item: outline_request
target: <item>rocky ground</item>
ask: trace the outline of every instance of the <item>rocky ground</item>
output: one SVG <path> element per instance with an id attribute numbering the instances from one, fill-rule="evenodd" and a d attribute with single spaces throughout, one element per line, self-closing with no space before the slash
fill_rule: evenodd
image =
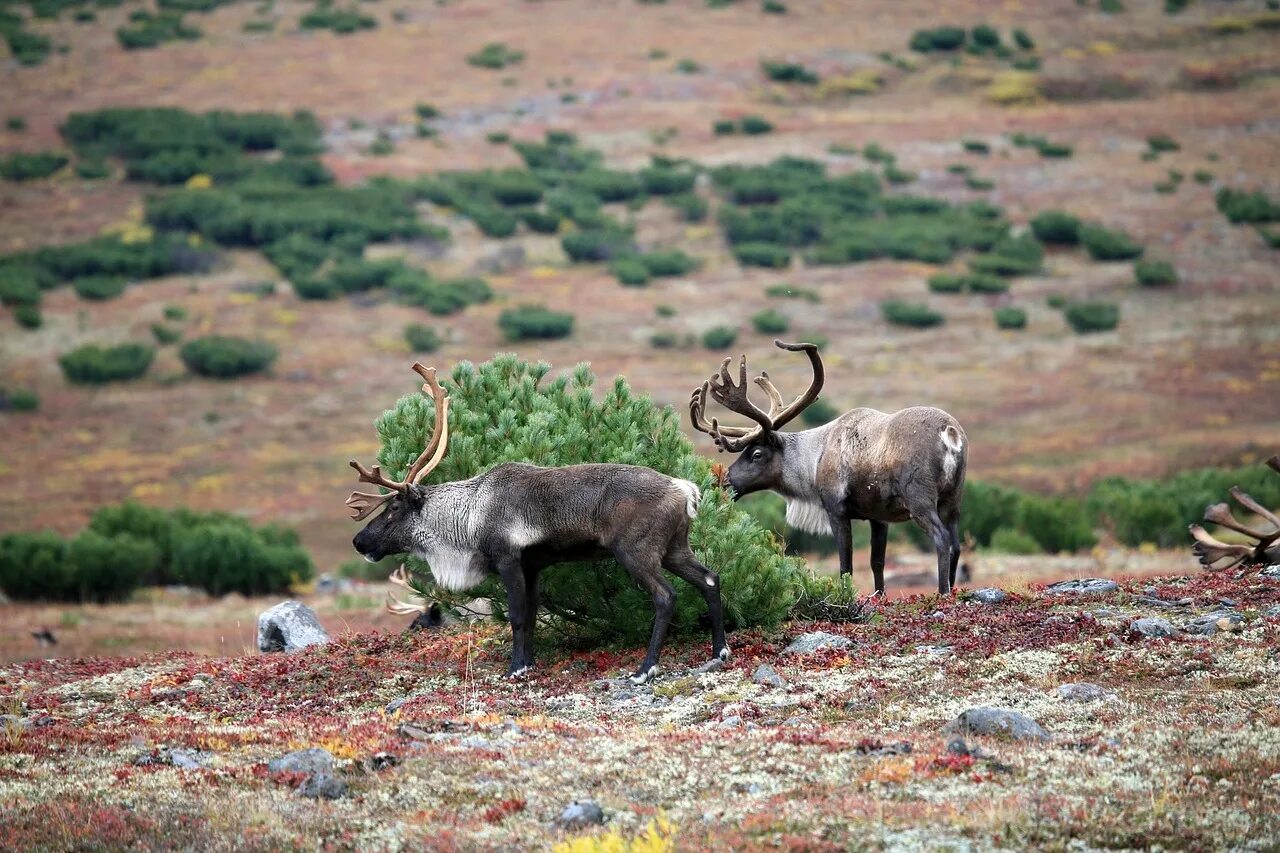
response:
<path id="1" fill-rule="evenodd" d="M 172 848 L 479 849 L 568 845 L 570 849 L 845 848 L 920 849 L 1071 848 L 1275 849 L 1280 831 L 1280 566 L 1211 574 L 1038 586 L 1021 595 L 991 588 L 948 599 L 910 597 L 871 608 L 858 624 L 796 624 L 732 634 L 733 658 L 721 669 L 701 666 L 709 650 L 699 636 L 670 642 L 659 679 L 639 688 L 619 676 L 639 659 L 640 649 L 547 653 L 535 675 L 515 682 L 503 677 L 510 646 L 501 626 L 463 627 L 421 634 L 354 633 L 297 653 L 219 658 L 173 653 L 131 658 L 34 661 L 0 669 L 5 716 L 0 752 L 0 837 L 12 848 Z"/>

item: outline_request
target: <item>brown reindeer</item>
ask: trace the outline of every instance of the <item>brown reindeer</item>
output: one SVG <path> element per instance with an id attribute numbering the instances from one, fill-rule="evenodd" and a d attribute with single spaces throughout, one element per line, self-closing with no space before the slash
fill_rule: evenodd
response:
<path id="1" fill-rule="evenodd" d="M 694 390 L 689 407 L 693 427 L 712 436 L 719 450 L 742 454 L 728 470 L 727 479 L 737 497 L 768 488 L 787 499 L 786 519 L 790 525 L 809 532 L 835 534 L 842 574 L 852 572 L 851 520 L 867 519 L 871 526 L 871 565 L 876 595 L 885 594 L 884 569 L 888 524 L 912 519 L 928 533 L 936 549 L 938 592 L 946 595 L 955 583 L 960 547 L 958 526 L 967 458 L 967 437 L 957 420 L 943 410 L 930 407 L 911 407 L 892 414 L 859 407 L 820 427 L 785 434 L 779 430 L 819 398 L 825 372 L 815 344 L 774 341 L 781 350 L 807 353 L 814 374 L 809 388 L 788 405 L 764 371 L 754 381 L 770 399 L 769 411 L 760 410 L 748 397 L 746 357 L 742 357 L 737 385 L 728 371 L 731 359 L 725 358 L 719 372 Z M 721 426 L 716 418 L 707 423 L 705 412 L 708 395 L 722 406 L 755 422 L 753 427 Z"/>

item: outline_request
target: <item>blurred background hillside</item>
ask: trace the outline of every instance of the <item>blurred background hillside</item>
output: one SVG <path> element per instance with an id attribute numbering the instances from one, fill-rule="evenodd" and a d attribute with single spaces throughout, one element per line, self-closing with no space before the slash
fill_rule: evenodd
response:
<path id="1" fill-rule="evenodd" d="M 854 406 L 941 405 L 963 422 L 971 439 L 970 479 L 980 482 L 971 530 L 980 547 L 1088 554 L 1095 545 L 1178 549 L 1161 567 L 1190 568 L 1184 525 L 1280 443 L 1280 10 L 1247 0 L 958 3 L 814 0 L 597 0 L 378 2 L 261 0 L 0 0 L 0 211 L 0 532 L 78 533 L 96 511 L 128 501 L 172 511 L 225 512 L 206 541 L 105 557 L 114 532 L 173 524 L 172 518 L 94 522 L 101 540 L 34 550 L 23 565 L 121 561 L 160 574 L 184 547 L 249 553 L 283 578 L 308 561 L 330 573 L 351 557 L 343 500 L 355 481 L 345 461 L 377 452 L 374 418 L 416 387 L 412 360 L 446 367 L 510 350 L 564 372 L 586 360 L 604 383 L 617 374 L 676 411 L 723 356 L 743 353 L 793 394 L 806 369 L 771 347 L 774 336 L 821 342 L 829 376 L 817 420 Z M 68 578 L 66 598 L 112 599 L 109 581 Z M 253 594 L 278 585 L 227 579 L 225 587 Z M 775 505 L 760 509 L 786 534 Z"/>

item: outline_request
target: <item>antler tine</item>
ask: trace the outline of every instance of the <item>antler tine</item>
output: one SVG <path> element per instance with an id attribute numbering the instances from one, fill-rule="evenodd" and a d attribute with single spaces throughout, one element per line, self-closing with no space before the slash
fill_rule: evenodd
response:
<path id="1" fill-rule="evenodd" d="M 449 404 L 449 398 L 436 380 L 436 368 L 428 368 L 416 362 L 411 368 L 425 380 L 422 390 L 432 398 L 435 404 L 435 419 L 433 433 L 423 451 L 410 467 L 405 477 L 405 483 L 418 483 L 427 476 L 437 467 L 447 451 L 448 424 L 447 419 Z"/>
<path id="2" fill-rule="evenodd" d="M 772 421 L 783 408 L 783 399 L 780 393 L 769 377 L 766 371 L 762 371 L 760 376 L 756 377 L 754 381 L 770 398 L 770 409 L 768 415 Z"/>
<path id="3" fill-rule="evenodd" d="M 1199 524 L 1191 524 L 1187 528 L 1196 541 L 1192 548 L 1193 553 L 1197 556 L 1202 566 L 1207 569 L 1215 568 L 1214 564 L 1228 557 L 1232 558 L 1230 562 L 1216 568 L 1227 569 L 1239 564 L 1253 555 L 1254 549 L 1241 545 L 1229 545 L 1218 540 L 1209 534 Z"/>
<path id="4" fill-rule="evenodd" d="M 690 398 L 690 415 L 692 426 L 697 430 L 708 434 L 712 434 L 712 424 L 707 422 L 705 413 L 709 382 L 705 382 L 695 389 Z M 720 433 L 729 437 L 741 437 L 749 434 L 756 429 L 752 427 L 735 427 L 726 426 L 718 428 Z"/>
<path id="5" fill-rule="evenodd" d="M 731 411 L 749 418 L 757 423 L 762 431 L 772 430 L 772 422 L 767 413 L 761 410 L 749 400 L 748 391 L 746 359 L 744 354 L 740 359 L 739 380 L 735 385 L 727 367 L 733 359 L 726 358 L 723 362 L 718 376 L 713 376 L 709 383 L 710 394 L 720 404 Z"/>
<path id="6" fill-rule="evenodd" d="M 1229 491 L 1233 498 L 1244 507 L 1276 527 L 1280 530 L 1280 518 L 1238 487 L 1232 487 Z M 1260 536 L 1249 531 L 1241 531 L 1257 537 L 1269 541 L 1276 539 L 1276 535 L 1268 534 Z"/>
<path id="7" fill-rule="evenodd" d="M 1276 532 L 1272 534 L 1265 534 L 1255 530 L 1241 523 L 1235 519 L 1228 506 L 1225 502 L 1206 507 L 1204 514 L 1205 520 L 1243 534 L 1257 541 L 1270 541 L 1279 536 L 1280 532 Z"/>
<path id="8" fill-rule="evenodd" d="M 811 343 L 787 343 L 775 338 L 774 343 L 778 348 L 793 352 L 804 351 L 810 360 L 813 373 L 813 378 L 808 389 L 780 412 L 771 418 L 773 430 L 777 430 L 796 417 L 807 407 L 817 400 L 825 380 L 825 371 L 816 345 Z"/>
<path id="9" fill-rule="evenodd" d="M 344 503 L 352 510 L 351 519 L 357 521 L 363 520 L 390 500 L 397 493 L 393 492 L 379 495 L 359 492 L 353 492 Z"/>
<path id="10" fill-rule="evenodd" d="M 407 590 L 412 590 L 406 564 L 402 562 L 396 570 L 388 577 L 388 581 Z"/>
<path id="11" fill-rule="evenodd" d="M 385 609 L 389 612 L 398 615 L 412 615 L 426 613 L 430 606 L 424 603 L 420 604 L 411 604 L 398 599 L 389 592 L 386 595 Z"/>

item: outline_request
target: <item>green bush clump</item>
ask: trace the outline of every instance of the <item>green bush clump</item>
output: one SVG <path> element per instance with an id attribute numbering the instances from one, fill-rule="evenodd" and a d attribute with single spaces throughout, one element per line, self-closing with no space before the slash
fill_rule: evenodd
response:
<path id="1" fill-rule="evenodd" d="M 0 160 L 0 177 L 13 181 L 28 181 L 46 178 L 63 168 L 70 161 L 66 155 L 56 152 L 41 152 L 33 153 L 15 152 Z"/>
<path id="2" fill-rule="evenodd" d="M 125 381 L 139 378 L 147 371 L 155 355 L 154 347 L 139 343 L 126 343 L 106 348 L 96 345 L 86 345 L 59 356 L 59 364 L 68 381 L 78 384 L 103 384 L 116 381 Z"/>
<path id="3" fill-rule="evenodd" d="M 1008 330 L 1019 330 L 1025 328 L 1027 321 L 1026 310 L 1013 306 L 1003 306 L 995 309 L 994 318 L 997 328 Z"/>
<path id="4" fill-rule="evenodd" d="M 787 14 L 788 8 L 785 3 L 775 0 L 763 0 L 761 7 L 762 12 L 769 14 Z"/>
<path id="5" fill-rule="evenodd" d="M 137 10 L 130 16 L 131 24 L 116 29 L 116 38 L 120 45 L 128 50 L 153 48 L 165 43 L 181 40 L 196 40 L 203 34 L 199 28 L 186 24 L 181 12 L 163 11 L 154 14 L 143 10 Z"/>
<path id="6" fill-rule="evenodd" d="M 407 325 L 404 330 L 404 338 L 414 353 L 432 353 L 440 348 L 442 341 L 438 332 L 431 327 L 417 323 Z"/>
<path id="7" fill-rule="evenodd" d="M 14 307 L 14 318 L 17 323 L 24 328 L 32 330 L 40 328 L 43 324 L 43 317 L 38 305 L 32 304 L 22 304 Z"/>
<path id="8" fill-rule="evenodd" d="M 865 159 L 870 162 L 884 164 L 889 164 L 895 162 L 896 156 L 886 149 L 875 142 L 871 142 L 864 146 L 862 154 Z"/>
<path id="9" fill-rule="evenodd" d="M 37 270 L 29 265 L 19 264 L 12 264 L 0 267 L 0 304 L 7 306 L 39 305 L 42 297 L 41 281 Z"/>
<path id="10" fill-rule="evenodd" d="M 985 155 L 990 153 L 990 146 L 986 141 L 975 139 L 966 139 L 962 141 L 963 149 L 967 152 Z"/>
<path id="11" fill-rule="evenodd" d="M 970 175 L 966 179 L 966 186 L 970 189 L 980 191 L 988 191 L 995 188 L 995 184 L 994 180 Z"/>
<path id="12" fill-rule="evenodd" d="M 155 323 L 151 325 L 151 332 L 158 345 L 167 345 L 175 343 L 182 339 L 182 331 L 160 323 Z"/>
<path id="13" fill-rule="evenodd" d="M 820 294 L 815 290 L 784 283 L 767 287 L 765 291 L 766 296 L 777 298 L 796 299 L 814 303 L 821 302 Z"/>
<path id="14" fill-rule="evenodd" d="M 1090 516 L 1083 502 L 1070 498 L 1023 495 L 1019 502 L 1017 517 L 1017 525 L 1033 538 L 1043 550 L 1049 553 L 1073 552 L 1093 546 L 1097 541 Z"/>
<path id="15" fill-rule="evenodd" d="M 79 600 L 103 602 L 125 599 L 136 589 L 142 580 L 156 569 L 160 556 L 159 549 L 153 543 L 126 535 L 107 537 L 89 529 L 68 542 L 67 556 L 75 592 L 74 597 Z"/>
<path id="16" fill-rule="evenodd" d="M 200 376 L 223 379 L 244 376 L 265 371 L 274 363 L 278 354 L 276 348 L 269 343 L 231 336 L 211 335 L 191 340 L 182 346 L 179 353 L 182 360 L 190 371 Z"/>
<path id="17" fill-rule="evenodd" d="M 521 221 L 533 232 L 543 234 L 552 234 L 558 231 L 562 220 L 558 214 L 543 209 L 530 208 L 520 212 L 519 216 Z"/>
<path id="18" fill-rule="evenodd" d="M 1036 46 L 1032 37 L 1024 29 L 1014 29 L 1013 34 L 1014 42 L 1019 49 L 1026 50 L 1033 50 Z"/>
<path id="19" fill-rule="evenodd" d="M 645 264 L 637 256 L 625 256 L 612 262 L 609 267 L 610 271 L 619 282 L 626 286 L 637 287 L 647 285 L 651 278 L 651 274 Z"/>
<path id="20" fill-rule="evenodd" d="M 652 334 L 649 339 L 650 345 L 656 349 L 668 349 L 675 348 L 678 344 L 679 340 L 677 334 L 671 331 L 659 331 Z"/>
<path id="21" fill-rule="evenodd" d="M 744 266 L 755 266 L 776 269 L 780 269 L 788 267 L 791 261 L 791 252 L 784 246 L 768 243 L 760 243 L 748 242 L 732 245 L 732 251 L 736 260 Z"/>
<path id="22" fill-rule="evenodd" d="M 796 83 L 808 85 L 816 85 L 819 81 L 819 75 L 800 64 L 791 62 L 777 62 L 762 60 L 761 67 L 767 77 L 772 81 L 784 83 Z"/>
<path id="23" fill-rule="evenodd" d="M 1177 273 L 1171 262 L 1160 260 L 1139 260 L 1134 266 L 1135 279 L 1141 285 L 1147 287 L 1158 287 L 1172 285 L 1177 282 Z"/>
<path id="24" fill-rule="evenodd" d="M 525 340 L 556 339 L 567 337 L 573 332 L 574 318 L 571 313 L 554 311 L 543 306 L 533 305 L 523 305 L 502 312 L 497 323 L 507 339 L 513 342 Z"/>
<path id="25" fill-rule="evenodd" d="M 895 164 L 891 163 L 885 167 L 884 174 L 886 180 L 892 185 L 901 185 L 913 182 L 917 178 L 916 173 L 899 168 Z"/>
<path id="26" fill-rule="evenodd" d="M 683 275 L 695 269 L 698 264 L 697 260 L 679 249 L 657 250 L 644 253 L 636 256 L 652 277 L 669 277 Z"/>
<path id="27" fill-rule="evenodd" d="M 1132 260 L 1141 257 L 1145 248 L 1124 232 L 1110 230 L 1095 224 L 1086 224 L 1080 230 L 1080 241 L 1094 260 L 1108 261 Z"/>
<path id="28" fill-rule="evenodd" d="M 972 293 L 997 294 L 1008 292 L 1010 286 L 1007 280 L 997 275 L 975 272 L 965 277 L 965 285 Z"/>
<path id="29" fill-rule="evenodd" d="M 0 385 L 0 411 L 23 412 L 36 411 L 39 407 L 39 398 L 37 394 L 29 389 L 15 388 L 7 388 Z"/>
<path id="30" fill-rule="evenodd" d="M 471 305 L 486 303 L 493 298 L 492 287 L 483 278 L 471 277 L 441 281 L 432 279 L 423 271 L 406 267 L 391 277 L 388 282 L 389 287 L 401 302 L 424 308 L 432 314 L 444 316 L 456 313 Z"/>
<path id="31" fill-rule="evenodd" d="M 124 278 L 114 276 L 94 275 L 76 279 L 73 283 L 73 287 L 78 296 L 86 300 L 99 301 L 114 299 L 123 293 L 127 283 Z"/>
<path id="32" fill-rule="evenodd" d="M 757 332 L 774 335 L 786 332 L 790 326 L 788 318 L 780 312 L 774 309 L 765 309 L 753 315 L 751 321 Z"/>
<path id="33" fill-rule="evenodd" d="M 1219 190 L 1215 197 L 1217 208 L 1233 223 L 1266 223 L 1280 221 L 1280 202 L 1274 201 L 1261 191 L 1247 192 L 1224 187 Z"/>
<path id="34" fill-rule="evenodd" d="M 564 235 L 561 239 L 561 246 L 570 259 L 575 262 L 591 262 L 606 261 L 618 257 L 634 254 L 635 250 L 633 238 L 630 232 L 619 228 L 602 228 L 592 230 L 580 231 Z"/>
<path id="35" fill-rule="evenodd" d="M 1174 138 L 1167 134 L 1160 133 L 1147 137 L 1147 142 L 1149 150 L 1159 153 L 1166 152 L 1171 152 L 1180 150 L 1180 146 Z"/>
<path id="36" fill-rule="evenodd" d="M 474 66 L 489 69 L 502 69 L 523 62 L 525 55 L 522 51 L 515 50 L 500 42 L 495 42 L 487 44 L 476 52 L 467 56 L 467 62 Z"/>
<path id="37" fill-rule="evenodd" d="M 1028 555 L 1041 553 L 1041 548 L 1036 540 L 1030 535 L 1016 528 L 1004 527 L 998 529 L 992 534 L 990 544 L 991 550 L 1001 553 L 1020 555 Z"/>
<path id="38" fill-rule="evenodd" d="M 1048 158 L 1068 158 L 1072 156 L 1073 152 L 1073 146 L 1064 143 L 1054 142 L 1046 140 L 1035 146 L 1037 151 L 1041 157 Z"/>
<path id="39" fill-rule="evenodd" d="M 681 219 L 686 222 L 695 223 L 704 221 L 709 211 L 709 202 L 704 198 L 692 192 L 667 196 L 665 202 L 679 213 Z"/>
<path id="40" fill-rule="evenodd" d="M 1034 273 L 1040 270 L 1043 262 L 1044 248 L 1033 235 L 1025 234 L 1019 237 L 1004 236 L 992 245 L 988 253 L 978 255 L 969 260 L 968 264 L 973 273 L 1003 276 L 1014 276 Z"/>
<path id="41" fill-rule="evenodd" d="M 55 533 L 46 531 L 35 533 L 11 533 L 0 537 L 0 589 L 10 598 L 16 600 L 63 600 L 71 597 L 75 584 L 74 572 L 67 555 L 67 543 Z"/>
<path id="42" fill-rule="evenodd" d="M 801 414 L 801 421 L 807 426 L 819 426 L 834 420 L 843 413 L 828 400 L 820 398 L 804 410 Z"/>
<path id="43" fill-rule="evenodd" d="M 704 493 L 689 539 L 700 559 L 720 575 L 727 623 L 734 628 L 778 623 L 795 600 L 794 581 L 802 570 L 799 562 L 783 556 L 781 543 L 713 485 L 710 466 L 681 432 L 677 415 L 669 408 L 657 408 L 645 397 L 635 396 L 621 377 L 595 399 L 591 393 L 596 380 L 584 364 L 570 375 L 548 380 L 550 365 L 533 365 L 508 354 L 481 365 L 459 364 L 446 384 L 452 399 L 450 452 L 426 482 L 441 483 L 470 478 L 502 462 L 519 461 L 543 465 L 561 465 L 584 462 L 610 462 L 645 465 L 671 476 L 693 480 Z M 639 643 L 647 639 L 652 623 L 651 601 L 613 560 L 551 567 L 541 575 L 542 600 L 557 629 L 582 642 Z M 421 394 L 406 396 L 377 422 L 383 446 L 377 460 L 391 475 L 400 474 L 419 453 L 434 424 L 431 403 Z M 495 577 L 478 589 L 457 595 L 430 585 L 429 567 L 412 558 L 408 563 L 428 597 L 453 606 L 478 595 L 489 599 L 498 615 L 506 612 L 506 593 Z M 705 608 L 700 597 L 679 585 L 672 631 L 695 631 Z"/>
<path id="44" fill-rule="evenodd" d="M 927 282 L 930 292 L 945 294 L 954 294 L 964 292 L 967 276 L 950 273 L 939 273 L 929 277 Z"/>
<path id="45" fill-rule="evenodd" d="M 441 111 L 432 104 L 420 102 L 415 104 L 414 109 L 415 115 L 422 120 L 429 120 L 441 117 Z"/>
<path id="46" fill-rule="evenodd" d="M 944 26 L 938 28 L 919 30 L 914 33 L 909 42 L 910 49 L 918 52 L 925 53 L 936 51 L 952 51 L 963 47 L 966 41 L 967 33 L 962 27 Z"/>
<path id="47" fill-rule="evenodd" d="M 689 193 L 693 190 L 697 174 L 692 170 L 655 165 L 641 170 L 639 175 L 644 191 L 652 195 L 668 196 Z"/>
<path id="48" fill-rule="evenodd" d="M 23 18 L 0 8 L 0 35 L 5 41 L 13 58 L 24 66 L 40 65 L 53 49 L 53 43 L 48 37 L 25 28 Z"/>
<path id="49" fill-rule="evenodd" d="M 1114 303 L 1098 301 L 1070 302 L 1066 307 L 1064 313 L 1065 319 L 1075 332 L 1082 334 L 1113 330 L 1118 325 L 1120 314 L 1119 306 Z"/>
<path id="50" fill-rule="evenodd" d="M 970 35 L 972 44 L 984 50 L 989 50 L 1000 46 L 1001 43 L 998 31 L 992 26 L 985 24 L 981 24 L 971 28 Z"/>
<path id="51" fill-rule="evenodd" d="M 377 21 L 374 17 L 361 13 L 357 8 L 335 8 L 326 0 L 321 0 L 314 8 L 299 19 L 299 25 L 305 29 L 327 29 L 341 35 L 351 34 L 363 30 L 376 28 Z"/>
<path id="52" fill-rule="evenodd" d="M 737 338 L 738 329 L 730 326 L 716 326 L 705 331 L 701 337 L 701 342 L 704 348 L 711 350 L 722 350 L 733 345 Z"/>
<path id="53" fill-rule="evenodd" d="M 945 322 L 945 316 L 923 304 L 906 302 L 901 300 L 887 300 L 881 303 L 881 313 L 890 324 L 916 328 L 929 328 L 941 325 Z"/>
<path id="54" fill-rule="evenodd" d="M 1074 245 L 1079 242 L 1082 223 L 1079 217 L 1065 211 L 1049 210 L 1038 213 L 1030 222 L 1031 231 L 1037 239 L 1044 243 L 1059 245 Z"/>

